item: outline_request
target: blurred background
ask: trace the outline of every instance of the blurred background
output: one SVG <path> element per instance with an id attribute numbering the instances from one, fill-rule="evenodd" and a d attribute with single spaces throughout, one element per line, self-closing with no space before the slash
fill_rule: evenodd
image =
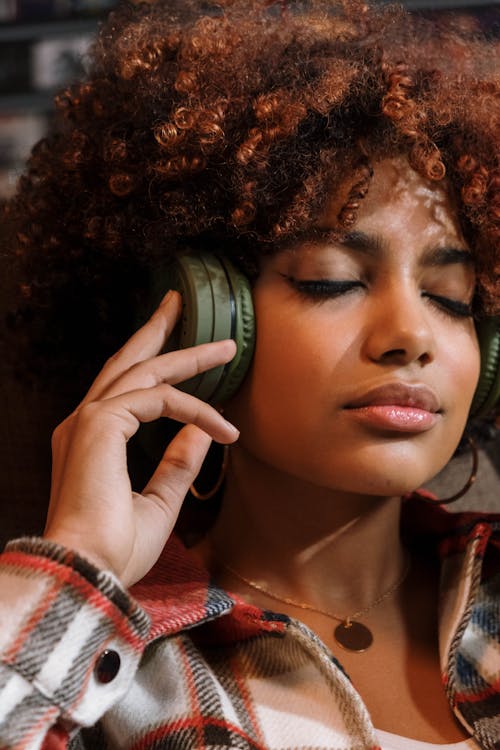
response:
<path id="1" fill-rule="evenodd" d="M 86 53 L 100 22 L 116 4 L 118 0 L 0 0 L 0 203 L 14 192 L 17 180 L 33 144 L 43 136 L 50 122 L 54 94 L 85 71 Z M 0 549 L 8 538 L 26 533 L 38 533 L 42 530 L 49 489 L 51 431 L 67 413 L 58 413 L 44 391 L 42 383 L 34 383 L 29 387 L 3 375 L 2 358 L 0 349 L 0 524 Z M 436 24 L 458 26 L 472 34 L 480 29 L 496 40 L 500 37 L 500 3 L 483 3 L 476 0 L 408 0 L 402 3 L 413 12 L 430 17 Z M 482 451 L 479 478 L 473 489 L 462 502 L 462 507 L 479 507 L 500 510 L 500 447 L 498 441 L 489 443 Z M 471 459 L 465 455 L 454 460 L 433 486 L 441 494 L 452 494 L 466 481 Z M 12 302 L 14 284 L 0 272 L 0 314 L 3 319 Z"/>
<path id="2" fill-rule="evenodd" d="M 0 199 L 12 194 L 19 173 L 32 145 L 44 134 L 48 123 L 54 93 L 81 74 L 85 67 L 85 55 L 100 19 L 116 4 L 116 0 L 0 0 Z"/>

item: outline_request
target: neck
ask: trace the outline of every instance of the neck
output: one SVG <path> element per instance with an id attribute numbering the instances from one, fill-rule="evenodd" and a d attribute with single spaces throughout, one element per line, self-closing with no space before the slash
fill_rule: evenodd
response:
<path id="1" fill-rule="evenodd" d="M 240 447 L 231 449 L 223 506 L 210 536 L 211 551 L 214 568 L 219 560 L 247 577 L 265 584 L 268 588 L 286 596 L 298 598 L 316 606 L 341 608 L 346 611 L 366 606 L 398 577 L 405 563 L 399 536 L 400 498 L 364 496 L 322 488 L 278 471 L 249 454 Z"/>

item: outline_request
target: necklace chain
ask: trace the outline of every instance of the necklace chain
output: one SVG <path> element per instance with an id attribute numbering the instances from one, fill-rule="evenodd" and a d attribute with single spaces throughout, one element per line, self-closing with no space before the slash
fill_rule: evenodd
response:
<path id="1" fill-rule="evenodd" d="M 396 591 L 405 582 L 411 566 L 411 556 L 406 552 L 406 560 L 402 574 L 390 587 L 381 594 L 369 605 L 347 616 L 340 615 L 305 602 L 301 602 L 286 596 L 281 596 L 271 591 L 264 586 L 252 580 L 247 578 L 227 564 L 223 564 L 223 567 L 235 577 L 250 587 L 279 602 L 294 606 L 304 610 L 313 611 L 343 623 L 346 628 L 350 627 L 352 621 L 366 614 L 377 606 Z"/>

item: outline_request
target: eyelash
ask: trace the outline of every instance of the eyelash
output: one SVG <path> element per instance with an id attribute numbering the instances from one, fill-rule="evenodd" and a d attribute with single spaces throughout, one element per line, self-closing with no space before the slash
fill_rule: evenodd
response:
<path id="1" fill-rule="evenodd" d="M 447 314 L 457 318 L 467 318 L 473 316 L 471 305 L 457 300 L 433 294 L 424 293 L 424 296 Z"/>
<path id="2" fill-rule="evenodd" d="M 308 280 L 298 280 L 292 277 L 286 277 L 290 283 L 294 286 L 297 291 L 307 297 L 315 299 L 319 301 L 331 299 L 349 292 L 355 288 L 363 285 L 358 281 L 336 281 L 328 279 Z"/>
<path id="3" fill-rule="evenodd" d="M 287 280 L 294 286 L 297 291 L 310 299 L 314 299 L 319 302 L 335 298 L 363 286 L 362 282 L 356 281 L 337 281 L 328 279 L 308 280 L 298 280 L 293 277 L 286 276 Z M 450 315 L 457 318 L 463 318 L 472 317 L 473 313 L 470 305 L 461 301 L 439 295 L 432 294 L 425 292 L 421 295 L 428 299 L 446 314 Z"/>

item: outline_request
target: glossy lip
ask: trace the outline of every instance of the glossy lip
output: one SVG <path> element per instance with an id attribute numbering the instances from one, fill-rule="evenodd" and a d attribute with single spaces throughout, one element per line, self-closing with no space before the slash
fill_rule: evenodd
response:
<path id="1" fill-rule="evenodd" d="M 433 414 L 442 412 L 439 400 L 434 391 L 426 385 L 418 384 L 411 384 L 400 382 L 393 382 L 372 389 L 349 402 L 343 407 L 346 409 L 358 409 L 373 406 L 387 406 L 408 407 L 425 411 Z"/>

